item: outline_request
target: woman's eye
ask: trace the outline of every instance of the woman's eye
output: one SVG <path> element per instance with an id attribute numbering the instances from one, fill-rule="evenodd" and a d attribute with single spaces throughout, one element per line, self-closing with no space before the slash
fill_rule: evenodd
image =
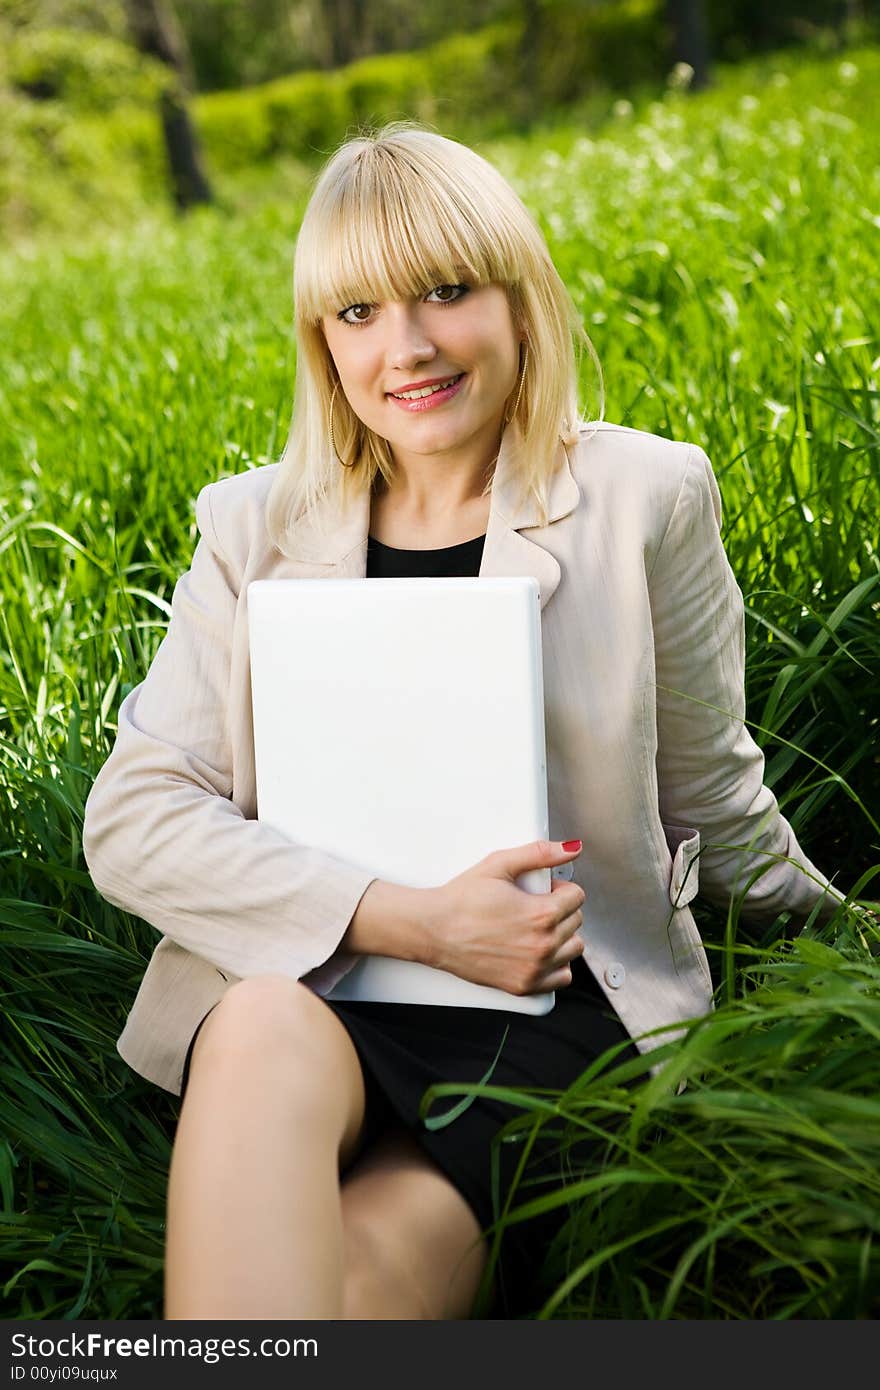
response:
<path id="1" fill-rule="evenodd" d="M 368 316 L 372 311 L 372 306 L 364 303 L 358 303 L 350 306 L 339 313 L 337 317 L 343 321 L 354 324 L 368 322 Z M 365 311 L 364 316 L 361 316 L 361 311 Z"/>
<path id="2" fill-rule="evenodd" d="M 467 286 L 463 284 L 456 285 L 441 285 L 434 288 L 429 294 L 444 296 L 436 302 L 445 303 L 452 303 L 461 298 L 463 294 L 467 293 Z M 451 294 L 451 298 L 446 297 L 447 294 Z"/>
<path id="3" fill-rule="evenodd" d="M 425 298 L 430 300 L 432 296 L 438 296 L 433 302 L 443 305 L 455 303 L 467 293 L 469 287 L 465 284 L 444 284 L 435 287 L 426 294 Z M 352 325 L 366 324 L 370 322 L 376 306 L 365 303 L 357 303 L 349 306 L 337 314 L 338 319 Z"/>

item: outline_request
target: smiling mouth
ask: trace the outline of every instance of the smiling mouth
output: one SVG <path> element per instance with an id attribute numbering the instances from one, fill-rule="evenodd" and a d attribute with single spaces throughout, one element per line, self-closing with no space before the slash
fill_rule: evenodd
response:
<path id="1" fill-rule="evenodd" d="M 399 400 L 416 400 L 424 398 L 445 390 L 454 385 L 463 377 L 464 373 L 459 373 L 441 382 L 409 391 L 399 393 L 389 392 L 388 394 Z"/>

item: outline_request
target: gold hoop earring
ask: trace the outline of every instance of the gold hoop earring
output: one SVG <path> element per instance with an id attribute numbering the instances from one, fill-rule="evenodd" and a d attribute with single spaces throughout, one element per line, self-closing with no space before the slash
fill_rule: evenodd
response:
<path id="1" fill-rule="evenodd" d="M 329 429 L 332 449 L 340 465 L 347 468 L 352 468 L 356 466 L 356 463 L 347 463 L 341 458 L 336 445 L 333 424 L 333 415 L 336 395 L 339 385 L 338 380 L 334 385 L 333 392 L 331 396 L 329 415 Z"/>
<path id="2" fill-rule="evenodd" d="M 516 399 L 513 409 L 510 413 L 505 416 L 505 424 L 515 416 L 519 407 L 525 377 L 528 354 L 528 343 L 525 339 L 523 342 L 523 356 Z"/>

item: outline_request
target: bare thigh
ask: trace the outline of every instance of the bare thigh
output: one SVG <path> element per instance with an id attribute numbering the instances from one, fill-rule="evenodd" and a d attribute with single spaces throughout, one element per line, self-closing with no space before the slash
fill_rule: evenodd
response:
<path id="1" fill-rule="evenodd" d="M 222 1067 L 233 1085 L 237 1077 L 243 1086 L 252 1086 L 255 1081 L 293 1090 L 304 1111 L 338 1127 L 340 1172 L 350 1165 L 362 1148 L 366 1135 L 366 1090 L 360 1059 L 345 1026 L 317 994 L 299 981 L 281 975 L 267 974 L 246 978 L 231 986 L 204 1020 L 192 1050 L 186 1100 L 194 1077 L 205 1068 Z"/>
<path id="2" fill-rule="evenodd" d="M 192 1049 L 189 1086 L 206 1069 L 221 1068 L 231 1087 L 253 1087 L 255 1079 L 270 1088 L 292 1088 L 300 1114 L 331 1124 L 338 1135 L 345 1260 L 345 1299 L 348 1317 L 404 1316 L 437 1319 L 468 1317 L 489 1252 L 479 1222 L 467 1200 L 403 1126 L 387 1130 L 366 1147 L 366 1087 L 359 1056 L 343 1023 L 318 995 L 290 977 L 263 974 L 233 984 L 204 1021 Z M 187 1088 L 183 1112 L 192 1092 Z"/>
<path id="3" fill-rule="evenodd" d="M 488 1257 L 488 1243 L 481 1233 L 481 1224 L 467 1200 L 408 1130 L 396 1125 L 373 1142 L 343 1179 L 341 1190 L 346 1264 L 345 1313 L 346 1318 L 404 1317 L 439 1320 L 468 1318 Z"/>

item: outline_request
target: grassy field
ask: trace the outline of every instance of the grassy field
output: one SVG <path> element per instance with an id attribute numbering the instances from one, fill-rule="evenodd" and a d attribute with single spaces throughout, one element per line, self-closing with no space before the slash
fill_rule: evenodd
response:
<path id="1" fill-rule="evenodd" d="M 144 674 L 167 622 L 171 592 L 195 545 L 194 498 L 204 482 L 279 457 L 292 402 L 291 253 L 306 191 L 300 169 L 249 184 L 233 217 L 206 209 L 182 224 L 161 210 L 126 233 L 95 234 L 74 244 L 52 239 L 0 258 L 0 944 L 6 1041 L 0 1065 L 0 1173 L 4 1317 L 84 1319 L 160 1317 L 165 1178 L 179 1103 L 131 1074 L 113 1048 L 156 937 L 152 928 L 106 905 L 91 886 L 81 853 L 82 808 L 92 778 L 112 745 L 118 701 Z M 723 493 L 725 544 L 746 599 L 748 720 L 767 757 L 766 777 L 809 856 L 855 899 L 877 901 L 880 858 L 878 723 L 880 444 L 880 160 L 880 51 L 862 50 L 822 61 L 789 56 L 727 73 L 712 93 L 618 108 L 601 132 L 561 124 L 486 148 L 538 216 L 604 365 L 607 419 L 700 443 L 710 454 Z M 541 1318 L 872 1318 L 880 1314 L 880 976 L 878 932 L 845 908 L 829 927 L 792 939 L 784 917 L 767 932 L 697 904 L 720 1007 L 674 1049 L 674 1065 L 702 1074 L 680 1097 L 649 1083 L 625 1090 L 611 1068 L 588 1074 L 566 1095 L 510 1097 L 513 1131 L 547 1123 L 559 1129 L 561 1148 L 586 1131 L 603 1138 L 607 1161 L 572 1173 L 570 1222 L 546 1264 Z M 597 380 L 584 363 L 583 414 L 597 413 Z M 521 1186 L 510 1204 L 547 1201 Z"/>

